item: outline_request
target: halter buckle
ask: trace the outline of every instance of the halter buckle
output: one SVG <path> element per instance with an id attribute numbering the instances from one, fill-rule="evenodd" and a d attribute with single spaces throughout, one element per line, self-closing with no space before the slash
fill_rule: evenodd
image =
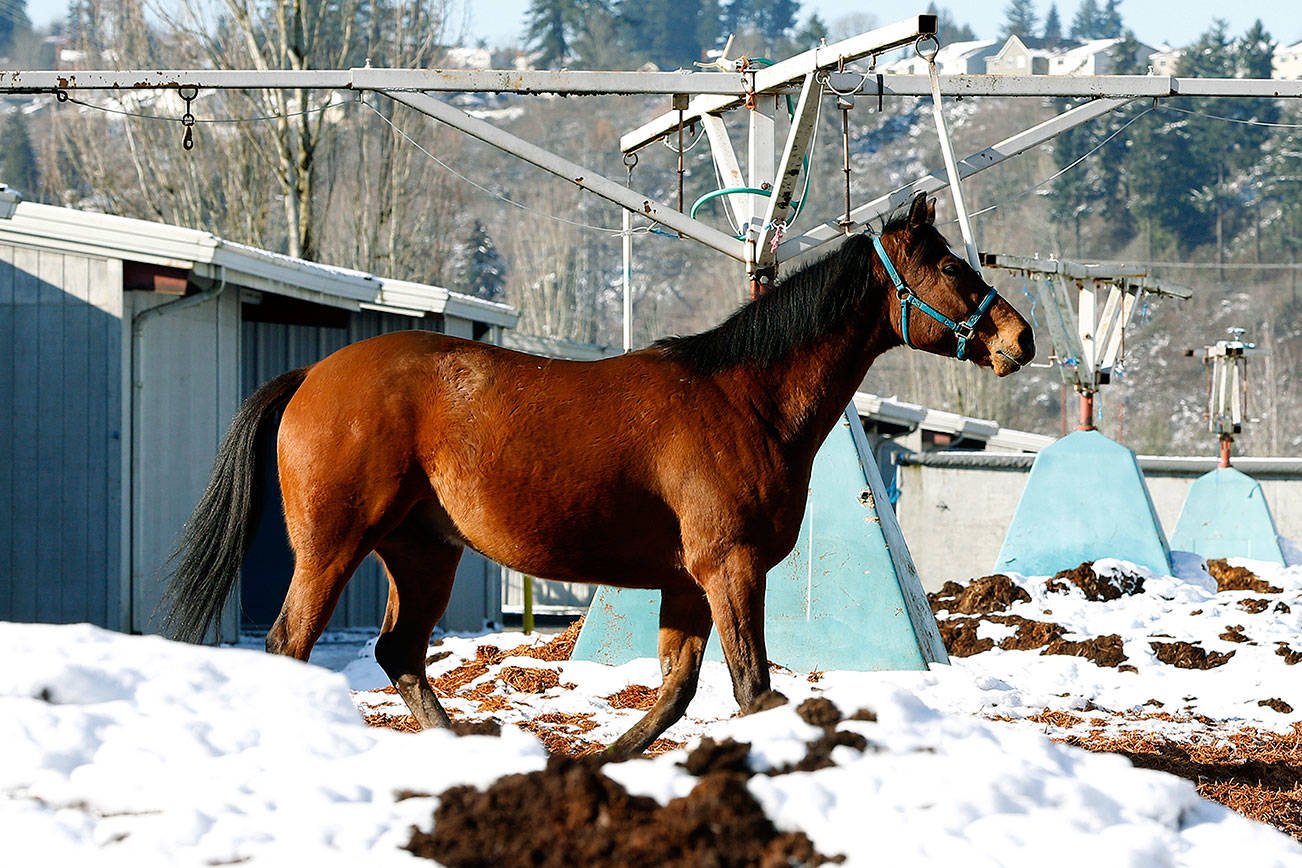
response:
<path id="1" fill-rule="evenodd" d="M 953 327 L 953 331 L 959 339 L 965 341 L 971 339 L 975 336 L 975 327 L 967 322 L 959 322 Z"/>

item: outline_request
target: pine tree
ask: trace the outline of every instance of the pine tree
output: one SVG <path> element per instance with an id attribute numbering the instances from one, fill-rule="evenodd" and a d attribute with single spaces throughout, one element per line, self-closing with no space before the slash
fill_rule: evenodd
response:
<path id="1" fill-rule="evenodd" d="M 1089 39 L 1098 38 L 1100 19 L 1101 13 L 1095 0 L 1082 0 L 1073 19 L 1069 36 L 1074 39 Z"/>
<path id="2" fill-rule="evenodd" d="M 928 5 L 926 12 L 937 17 L 937 36 L 943 46 L 959 42 L 977 40 L 976 34 L 967 23 L 959 24 L 952 13 L 948 8 L 938 8 L 936 4 L 933 2 Z"/>
<path id="3" fill-rule="evenodd" d="M 465 239 L 454 247 L 450 268 L 455 280 L 458 291 L 492 301 L 498 300 L 504 295 L 506 265 L 483 224 L 477 218 L 472 223 Z"/>
<path id="4" fill-rule="evenodd" d="M 26 12 L 26 0 L 11 0 L 11 2 L 0 3 L 0 52 L 8 49 L 14 41 L 16 36 L 31 29 L 31 24 Z"/>
<path id="5" fill-rule="evenodd" d="M 1121 38 L 1124 26 L 1119 8 L 1121 0 L 1106 0 L 1105 5 L 1098 18 L 1095 38 Z"/>
<path id="6" fill-rule="evenodd" d="M 619 0 L 613 11 L 618 23 L 621 44 L 629 55 L 643 61 L 649 60 L 662 68 L 691 67 L 692 63 L 702 59 L 707 43 L 701 35 L 711 29 L 709 20 L 717 16 L 718 4 L 707 0 Z M 733 2 L 724 13 L 725 21 L 736 3 Z"/>
<path id="7" fill-rule="evenodd" d="M 525 19 L 525 44 L 536 52 L 538 64 L 548 67 L 567 65 L 581 58 L 577 48 L 590 45 L 592 31 L 598 21 L 604 22 L 611 14 L 606 0 L 532 0 Z"/>
<path id="8" fill-rule="evenodd" d="M 1044 20 L 1042 33 L 1045 43 L 1050 47 L 1055 47 L 1063 42 L 1062 26 L 1056 3 L 1051 3 L 1049 10 Z"/>
<path id="9" fill-rule="evenodd" d="M 1005 38 L 1016 35 L 1022 38 L 1034 37 L 1038 24 L 1034 0 L 1012 0 L 1004 9 L 1005 19 L 1003 25 L 1002 34 Z"/>
<path id="10" fill-rule="evenodd" d="M 532 0 L 525 18 L 525 44 L 536 52 L 536 62 L 542 67 L 563 66 L 570 53 L 568 19 L 573 4 L 567 0 Z"/>
<path id="11" fill-rule="evenodd" d="M 37 198 L 40 182 L 40 177 L 35 153 L 22 114 L 15 112 L 7 117 L 0 129 L 0 142 L 4 143 L 0 150 L 0 182 L 16 190 L 29 200 Z"/>
<path id="12" fill-rule="evenodd" d="M 827 25 L 817 13 L 813 12 L 797 32 L 794 38 L 798 46 L 805 49 L 815 47 L 828 38 L 829 32 Z"/>

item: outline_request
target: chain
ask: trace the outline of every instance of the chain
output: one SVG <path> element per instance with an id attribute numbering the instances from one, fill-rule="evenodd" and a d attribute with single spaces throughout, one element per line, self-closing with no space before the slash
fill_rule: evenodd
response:
<path id="1" fill-rule="evenodd" d="M 183 87 L 178 89 L 178 94 L 186 105 L 185 112 L 180 120 L 185 129 L 182 144 L 184 150 L 189 151 L 194 148 L 193 130 L 196 120 L 191 110 L 193 100 L 197 98 L 198 90 L 194 87 Z"/>

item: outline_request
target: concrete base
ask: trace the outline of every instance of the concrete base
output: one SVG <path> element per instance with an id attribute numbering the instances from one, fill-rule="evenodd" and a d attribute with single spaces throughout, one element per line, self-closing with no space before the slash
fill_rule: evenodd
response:
<path id="1" fill-rule="evenodd" d="M 1195 480 L 1187 496 L 1170 543 L 1174 549 L 1194 552 L 1205 558 L 1243 557 L 1272 562 L 1283 565 L 1284 561 L 1275 524 L 1261 487 L 1257 481 L 1236 469 L 1231 467 L 1215 469 Z"/>
<path id="2" fill-rule="evenodd" d="M 1049 575 L 1098 558 L 1111 557 L 1131 561 L 1163 575 L 1171 572 L 1169 547 L 1133 452 L 1096 431 L 1076 431 L 1046 448 L 1037 455 L 993 569 L 998 572 L 1016 571 L 1025 575 Z"/>
<path id="3" fill-rule="evenodd" d="M 847 670 L 925 670 L 930 662 L 948 662 L 940 636 L 856 413 L 848 412 L 832 432 L 815 459 L 808 504 L 799 540 L 790 555 L 768 573 L 766 595 L 766 644 L 769 659 L 796 671 Z M 594 596 L 572 658 L 614 664 L 657 655 L 659 592 L 601 587 Z M 723 659 L 716 635 L 707 645 L 707 659 Z"/>

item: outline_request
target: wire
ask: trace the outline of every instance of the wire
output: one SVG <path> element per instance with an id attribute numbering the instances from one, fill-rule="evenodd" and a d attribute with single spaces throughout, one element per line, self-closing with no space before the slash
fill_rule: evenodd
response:
<path id="1" fill-rule="evenodd" d="M 1094 154 L 1131 125 L 1155 109 L 1149 107 L 1128 121 L 1088 151 L 1044 180 L 1000 202 L 973 212 L 968 216 L 976 216 L 993 211 L 1010 203 L 1024 197 L 1058 178 Z M 950 223 L 958 222 L 951 219 Z"/>
<path id="2" fill-rule="evenodd" d="M 625 231 L 621 228 L 615 229 L 574 221 L 526 206 L 480 184 L 464 175 L 423 147 L 404 131 L 394 124 L 377 109 L 366 102 L 362 103 L 405 140 L 430 159 L 447 171 L 464 182 L 489 195 L 526 212 L 533 213 L 551 220 L 581 228 L 588 229 L 622 237 Z M 650 232 L 653 227 L 636 227 L 632 232 Z"/>
<path id="3" fill-rule="evenodd" d="M 1154 107 L 1163 111 L 1183 113 L 1221 121 L 1246 125 L 1276 128 L 1297 129 L 1302 129 L 1302 124 L 1258 121 L 1249 119 L 1242 119 L 1212 114 L 1205 112 L 1187 109 L 1166 105 L 1160 105 Z"/>
<path id="4" fill-rule="evenodd" d="M 346 105 L 347 102 L 332 102 L 324 105 L 299 111 L 273 115 L 239 118 L 221 118 L 195 119 L 195 123 L 221 124 L 226 123 L 235 124 L 268 121 L 300 116 L 322 111 L 333 107 Z M 88 102 L 69 96 L 66 101 L 102 112 L 141 119 L 180 123 L 179 118 L 126 111 Z"/>

